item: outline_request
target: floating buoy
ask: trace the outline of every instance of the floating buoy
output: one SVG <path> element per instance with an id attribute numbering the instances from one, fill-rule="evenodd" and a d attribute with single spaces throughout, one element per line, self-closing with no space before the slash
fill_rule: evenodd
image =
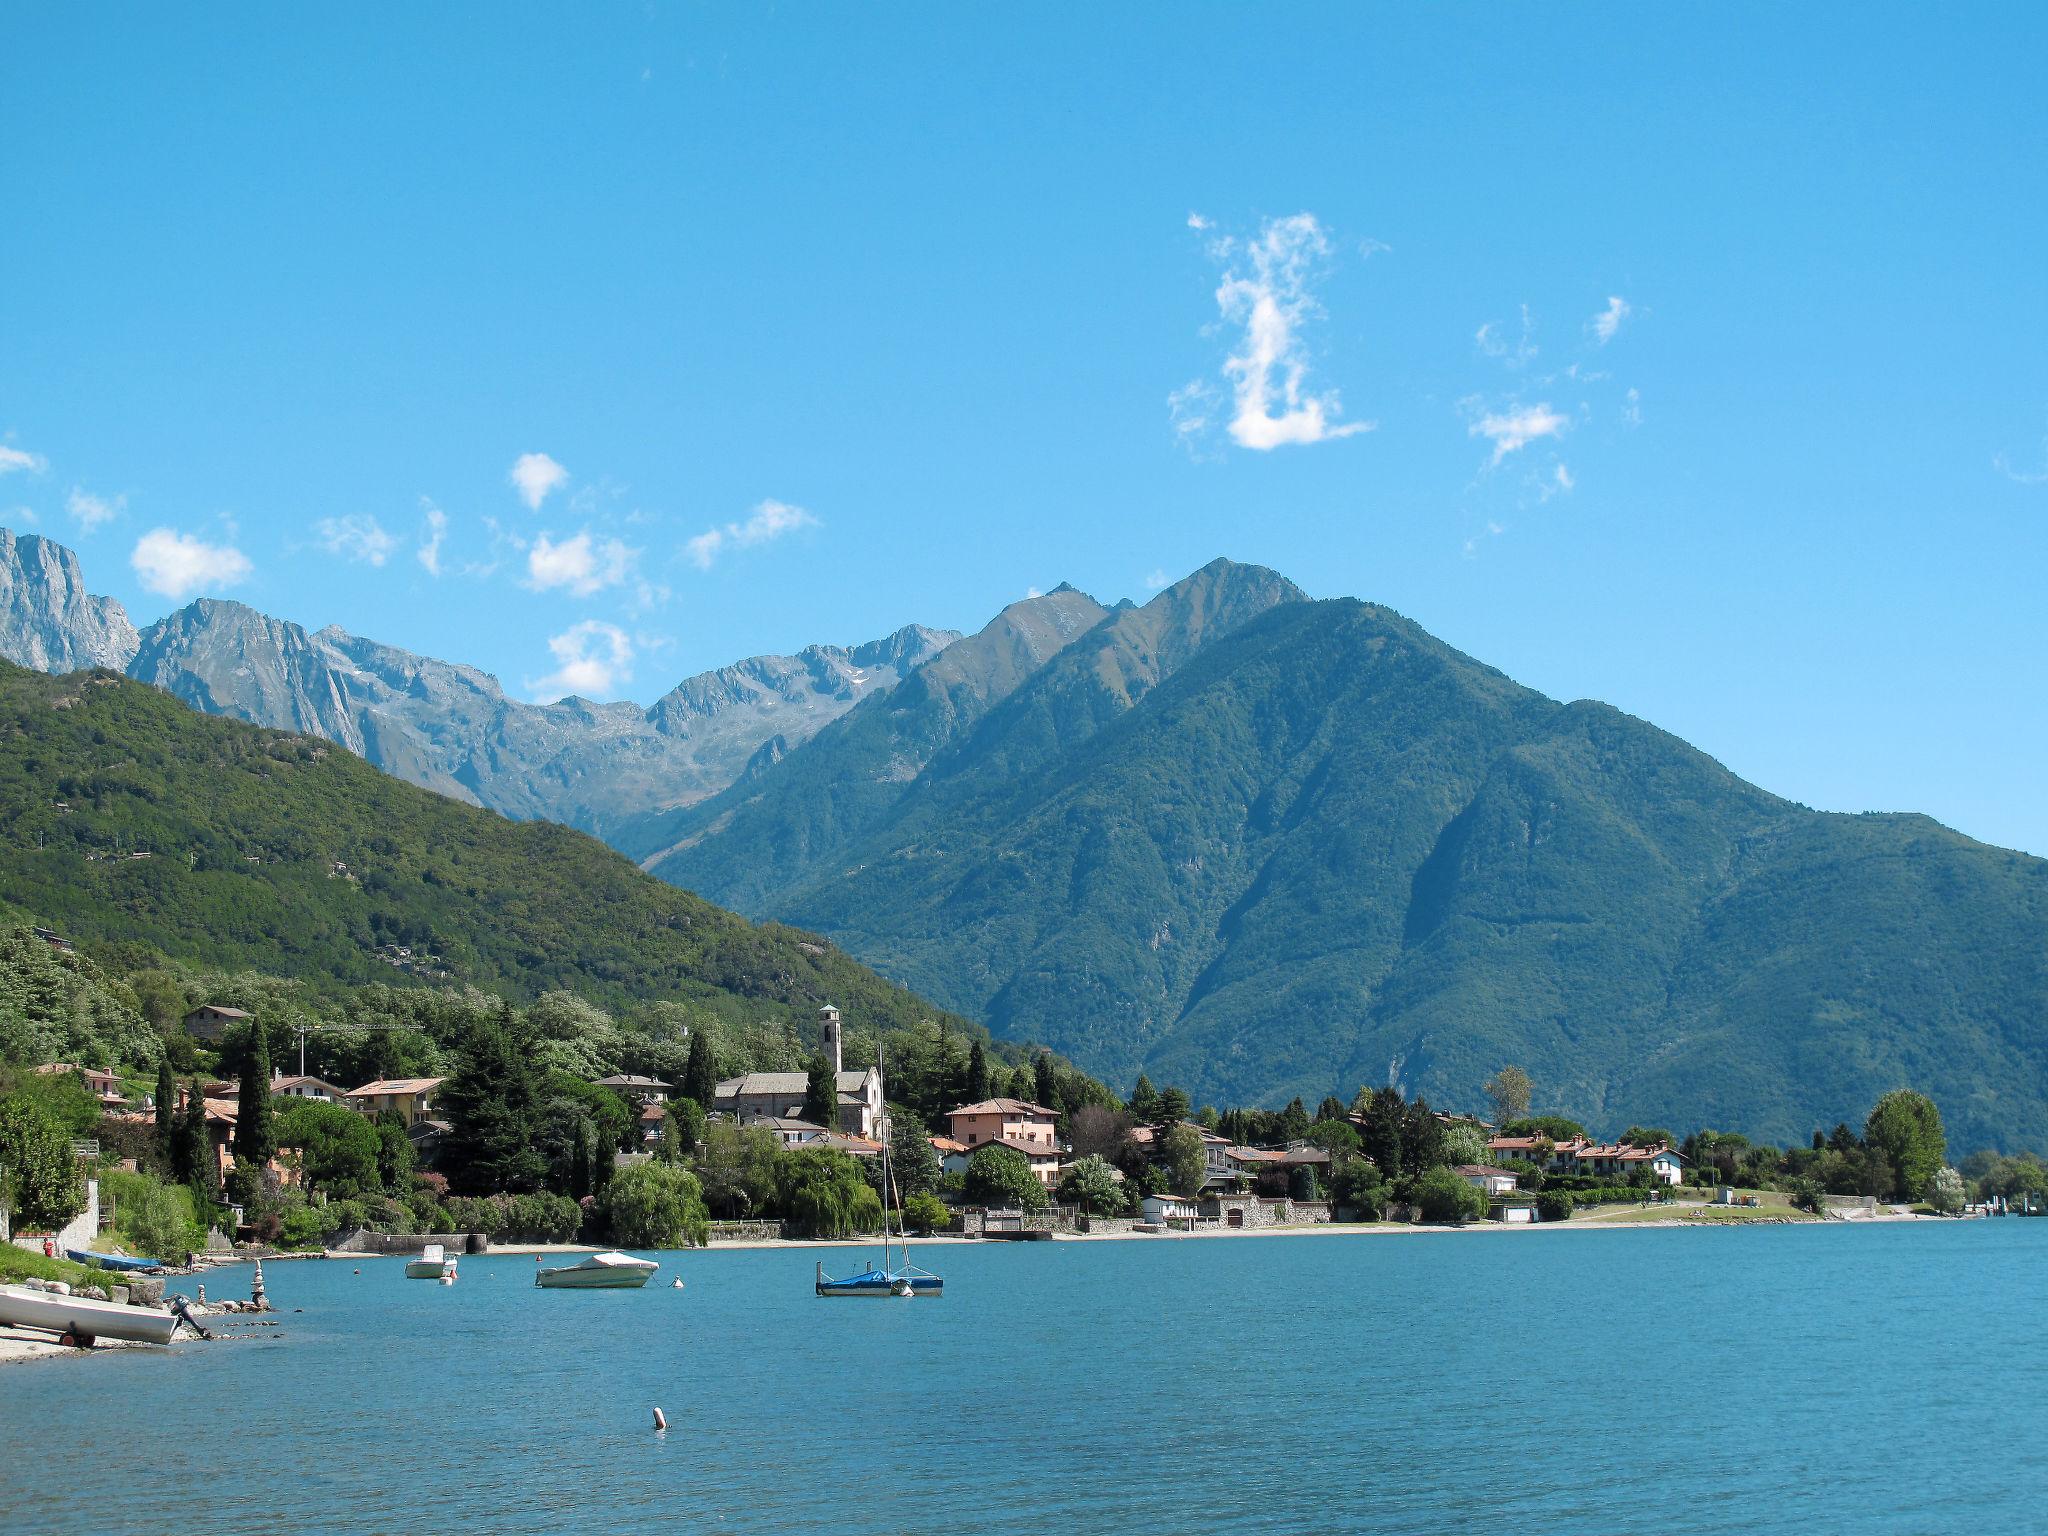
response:
<path id="1" fill-rule="evenodd" d="M 685 1283 L 679 1276 L 672 1281 L 672 1288 L 680 1290 L 685 1288 Z"/>
<path id="2" fill-rule="evenodd" d="M 661 1409 L 657 1406 L 653 1410 L 653 1427 L 659 1432 L 665 1432 L 668 1427 L 665 1417 Z"/>
<path id="3" fill-rule="evenodd" d="M 440 1278 L 440 1283 L 445 1286 L 454 1284 L 457 1276 L 453 1273 L 444 1273 Z"/>
<path id="4" fill-rule="evenodd" d="M 360 1268 L 357 1268 L 352 1271 L 356 1275 L 362 1274 Z"/>

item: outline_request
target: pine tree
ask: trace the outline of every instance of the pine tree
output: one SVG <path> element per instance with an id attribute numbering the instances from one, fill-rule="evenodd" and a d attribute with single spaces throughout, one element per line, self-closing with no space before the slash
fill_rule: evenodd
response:
<path id="1" fill-rule="evenodd" d="M 545 1162 L 534 1144 L 537 1086 L 531 1046 L 515 1023 L 509 1004 L 502 1002 L 494 1015 L 473 1022 L 460 1047 L 456 1069 L 442 1090 L 438 1103 L 450 1126 L 443 1143 L 439 1165 L 455 1193 L 479 1195 L 536 1191 L 545 1173 Z"/>
<path id="2" fill-rule="evenodd" d="M 270 1161 L 276 1151 L 271 1112 L 271 1069 L 265 1029 L 260 1022 L 252 1021 L 240 1081 L 234 1151 L 237 1162 L 254 1172 L 260 1172 Z"/>
<path id="3" fill-rule="evenodd" d="M 980 1040 L 975 1040 L 970 1050 L 965 1088 L 965 1099 L 971 1103 L 981 1103 L 990 1097 L 989 1073 L 985 1052 Z"/>
<path id="4" fill-rule="evenodd" d="M 1141 1072 L 1132 1091 L 1128 1104 L 1129 1113 L 1141 1124 L 1154 1123 L 1158 1117 L 1158 1095 L 1147 1075 Z"/>
<path id="5" fill-rule="evenodd" d="M 717 1079 L 716 1069 L 707 1032 L 700 1028 L 692 1031 L 689 1053 L 681 1089 L 682 1096 L 694 1100 L 700 1107 L 708 1112 L 715 1102 Z"/>

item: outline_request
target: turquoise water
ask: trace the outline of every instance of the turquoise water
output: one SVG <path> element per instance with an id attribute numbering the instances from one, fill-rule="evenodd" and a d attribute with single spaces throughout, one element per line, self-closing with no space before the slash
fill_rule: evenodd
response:
<path id="1" fill-rule="evenodd" d="M 663 1272 L 642 1292 L 538 1292 L 531 1258 L 467 1258 L 455 1287 L 405 1281 L 393 1259 L 266 1266 L 282 1325 L 256 1340 L 0 1368 L 0 1526 L 11 1531 L 510 1531 L 698 1529 L 733 1531 L 1445 1531 L 1487 1528 L 1527 1536 L 1683 1531 L 1989 1533 L 2048 1528 L 2048 1376 L 2039 1345 L 2048 1287 L 2048 1220 L 1873 1227 L 1497 1232 L 937 1247 L 921 1250 L 948 1280 L 943 1301 L 820 1301 L 811 1295 L 814 1254 L 801 1250 L 662 1255 Z M 208 1278 L 213 1295 L 247 1294 L 246 1269 Z"/>

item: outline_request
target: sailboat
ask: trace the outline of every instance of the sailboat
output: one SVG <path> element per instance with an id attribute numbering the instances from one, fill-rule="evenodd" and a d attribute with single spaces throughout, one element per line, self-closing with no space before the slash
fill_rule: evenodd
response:
<path id="1" fill-rule="evenodd" d="M 891 1126 L 886 1114 L 881 1127 L 884 1223 L 884 1250 L 880 1268 L 870 1262 L 864 1271 L 843 1279 L 827 1278 L 822 1259 L 816 1267 L 816 1294 L 821 1297 L 942 1297 L 943 1278 L 911 1262 L 907 1235 L 895 1189 L 891 1164 Z M 882 1050 L 877 1040 L 877 1081 L 882 1079 Z M 889 1215 L 892 1202 L 896 1207 L 896 1229 L 892 1235 Z M 896 1244 L 902 1245 L 900 1263 L 896 1258 Z"/>

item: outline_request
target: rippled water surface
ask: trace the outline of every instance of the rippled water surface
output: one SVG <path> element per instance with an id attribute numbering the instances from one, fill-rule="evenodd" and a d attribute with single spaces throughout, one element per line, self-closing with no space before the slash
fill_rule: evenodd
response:
<path id="1" fill-rule="evenodd" d="M 2048 1292 L 2048 1220 L 1910 1226 L 1329 1236 L 935 1247 L 922 1251 L 949 1286 L 943 1301 L 820 1301 L 810 1294 L 814 1254 L 799 1250 L 667 1255 L 643 1292 L 538 1292 L 530 1257 L 469 1258 L 455 1287 L 407 1281 L 393 1259 L 266 1266 L 282 1325 L 260 1340 L 0 1367 L 0 1528 L 24 1531 L 612 1530 L 1089 1531 L 1661 1532 L 1996 1532 L 2048 1529 L 2048 1375 L 2039 1344 Z M 246 1294 L 246 1269 L 209 1277 L 214 1295 Z"/>

